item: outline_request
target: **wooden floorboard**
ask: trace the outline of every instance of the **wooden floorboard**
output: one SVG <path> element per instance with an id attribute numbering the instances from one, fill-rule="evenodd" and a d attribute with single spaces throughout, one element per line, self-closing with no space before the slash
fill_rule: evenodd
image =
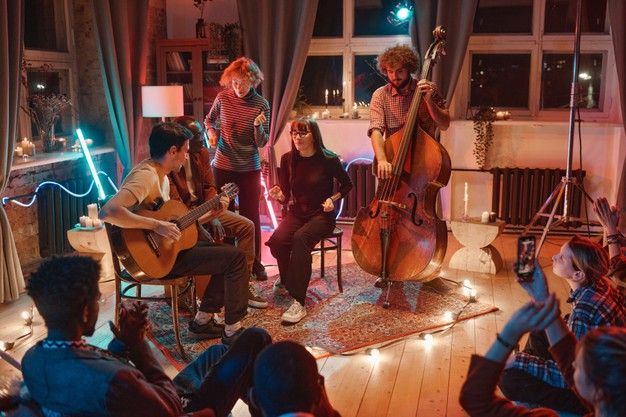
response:
<path id="1" fill-rule="evenodd" d="M 500 311 L 459 323 L 451 330 L 435 336 L 432 346 L 426 346 L 425 341 L 412 336 L 382 350 L 377 362 L 363 352 L 348 356 L 334 356 L 318 360 L 318 366 L 325 379 L 330 400 L 344 417 L 413 416 L 466 416 L 458 404 L 458 395 L 465 377 L 471 354 L 484 354 L 513 311 L 530 299 L 517 283 L 512 268 L 516 255 L 517 235 L 500 235 L 493 244 L 502 255 L 504 267 L 494 275 L 462 271 L 446 268 L 450 257 L 461 246 L 450 233 L 448 249 L 444 263 L 444 274 L 447 279 L 460 282 L 466 278 L 478 289 L 480 301 L 496 305 Z M 23 329 L 20 313 L 32 304 L 24 294 L 20 299 L 0 306 L 0 340 L 16 337 Z M 564 303 L 569 291 L 567 284 L 551 272 L 551 257 L 568 238 L 550 237 L 544 246 L 539 260 L 545 271 L 551 288 L 561 298 L 563 314 L 569 311 L 569 306 Z M 93 341 L 102 347 L 111 338 L 107 322 L 113 318 L 113 285 L 107 282 L 100 289 L 107 301 L 102 306 Z M 45 327 L 40 317 L 36 317 L 33 335 L 9 353 L 19 360 L 31 345 L 45 336 Z M 246 405 L 239 401 L 232 412 L 234 417 L 249 417 Z M 154 347 L 157 356 L 169 375 L 174 375 L 176 371 Z M 0 360 L 0 375 L 18 374 L 8 365 Z M 344 248 L 350 248 L 350 226 L 344 226 Z M 352 253 L 348 250 L 343 252 L 343 263 L 353 262 Z M 264 245 L 263 259 L 267 263 L 274 263 L 273 259 Z M 326 262 L 329 266 L 336 261 L 329 252 Z M 267 268 L 270 276 L 276 273 L 276 266 Z M 315 255 L 313 263 L 319 263 L 319 256 Z M 269 236 L 264 232 L 264 241 Z"/>

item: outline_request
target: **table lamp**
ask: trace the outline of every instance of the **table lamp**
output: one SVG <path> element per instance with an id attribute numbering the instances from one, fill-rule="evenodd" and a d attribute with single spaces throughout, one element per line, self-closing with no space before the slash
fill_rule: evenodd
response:
<path id="1" fill-rule="evenodd" d="M 166 117 L 175 117 L 184 115 L 183 87 L 179 85 L 172 85 L 170 86 L 142 86 L 141 90 L 142 96 L 142 109 L 143 117 L 160 117 L 164 123 Z"/>

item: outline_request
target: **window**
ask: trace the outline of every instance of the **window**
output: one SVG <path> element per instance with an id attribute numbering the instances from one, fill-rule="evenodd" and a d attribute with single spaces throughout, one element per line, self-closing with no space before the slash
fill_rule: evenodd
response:
<path id="1" fill-rule="evenodd" d="M 397 44 L 411 44 L 408 30 L 408 23 L 390 18 L 391 13 L 396 11 L 399 4 L 413 4 L 413 1 L 367 0 L 319 0 L 313 35 L 300 87 L 297 104 L 302 110 L 302 103 L 308 104 L 310 112 L 321 110 L 325 107 L 325 90 L 329 90 L 328 107 L 334 119 L 351 108 L 355 102 L 360 106 L 359 112 L 363 116 L 368 117 L 367 106 L 375 89 L 386 83 L 386 78 L 376 70 L 375 59 L 384 49 Z"/>
<path id="2" fill-rule="evenodd" d="M 73 43 L 69 37 L 70 31 L 70 18 L 68 0 L 26 0 L 25 5 L 27 12 L 25 17 L 24 40 L 25 49 L 24 54 L 25 66 L 24 70 L 25 82 L 21 104 L 25 109 L 28 105 L 28 97 L 32 94 L 63 94 L 69 97 L 72 106 L 63 110 L 55 124 L 55 134 L 59 136 L 71 135 L 75 126 L 75 117 L 78 108 L 73 53 Z M 39 133 L 27 114 L 23 110 L 20 115 L 19 132 L 20 136 L 37 137 Z"/>
<path id="3" fill-rule="evenodd" d="M 566 120 L 569 110 L 572 70 L 576 0 L 521 0 L 513 2 L 505 0 L 479 0 L 465 62 L 460 75 L 452 105 L 452 115 L 457 118 L 467 116 L 479 106 L 491 106 L 510 110 L 515 118 L 527 118 L 551 120 Z M 604 92 L 607 87 L 607 71 L 614 62 L 612 42 L 608 31 L 607 0 L 583 0 L 581 54 L 579 65 L 579 96 L 580 110 L 587 112 L 587 119 L 607 119 L 610 115 L 609 107 L 613 104 L 606 100 Z"/>

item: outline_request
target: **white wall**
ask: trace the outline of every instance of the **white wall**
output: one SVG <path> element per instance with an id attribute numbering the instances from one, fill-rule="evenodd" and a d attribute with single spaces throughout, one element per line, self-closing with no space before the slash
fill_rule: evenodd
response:
<path id="1" fill-rule="evenodd" d="M 167 32 L 168 39 L 181 38 L 195 38 L 195 24 L 200 15 L 199 11 L 193 4 L 193 0 L 166 0 Z M 213 22 L 222 24 L 227 23 L 239 22 L 237 4 L 236 0 L 214 0 L 207 1 L 204 11 L 204 16 L 205 22 Z"/>
<path id="2" fill-rule="evenodd" d="M 504 121 L 494 123 L 494 143 L 489 153 L 490 166 L 530 168 L 565 168 L 567 155 L 568 122 L 536 122 Z M 583 167 L 586 171 L 585 189 L 592 197 L 605 196 L 612 202 L 616 200 L 619 178 L 626 155 L 626 137 L 623 126 L 616 124 L 590 123 L 582 125 L 582 145 Z M 492 178 L 490 173 L 453 171 L 449 185 L 442 190 L 442 202 L 444 219 L 460 218 L 463 211 L 463 183 L 468 182 L 469 192 L 468 215 L 479 216 L 484 211 L 490 211 Z M 326 147 L 339 154 L 346 163 L 357 157 L 373 158 L 367 131 L 369 120 L 318 120 Z M 472 121 L 451 121 L 450 127 L 442 136 L 442 143 L 449 152 L 453 168 L 477 168 L 472 152 L 474 135 Z M 277 159 L 290 149 L 290 138 L 286 127 L 276 145 Z M 579 168 L 578 136 L 575 136 L 573 168 Z"/>

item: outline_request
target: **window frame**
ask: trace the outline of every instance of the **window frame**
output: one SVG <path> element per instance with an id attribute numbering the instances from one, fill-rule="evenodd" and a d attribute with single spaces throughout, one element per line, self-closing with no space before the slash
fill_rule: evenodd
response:
<path id="1" fill-rule="evenodd" d="M 75 49 L 73 25 L 73 16 L 69 0 L 54 0 L 54 7 L 63 7 L 63 12 L 65 19 L 65 23 L 64 27 L 65 33 L 66 48 L 67 52 L 33 49 L 24 49 L 23 59 L 25 63 L 35 68 L 47 64 L 51 66 L 53 70 L 67 71 L 68 77 L 68 90 L 67 94 L 70 98 L 72 104 L 69 111 L 70 115 L 70 136 L 75 129 L 77 125 L 76 117 L 79 112 L 78 94 L 77 73 L 77 65 L 75 57 Z M 19 124 L 18 129 L 19 133 L 19 137 L 39 138 L 38 133 L 32 131 L 30 118 L 25 111 L 20 109 Z M 25 86 L 21 86 L 21 97 L 20 102 L 23 107 L 27 106 L 28 91 Z M 63 36 L 57 32 L 57 38 L 63 38 Z M 57 21 L 57 30 L 59 25 Z"/>
<path id="2" fill-rule="evenodd" d="M 343 36 L 339 38 L 323 37 L 312 37 L 307 56 L 342 56 L 342 80 L 344 101 L 343 106 L 327 106 L 333 114 L 333 118 L 337 117 L 335 113 L 349 112 L 354 102 L 354 64 L 356 55 L 378 55 L 386 48 L 399 44 L 411 45 L 411 39 L 409 35 L 365 36 L 354 37 L 354 14 L 355 0 L 343 0 Z M 369 108 L 359 108 L 359 114 L 361 118 L 369 118 Z M 325 106 L 314 105 L 310 107 L 313 112 L 320 112 L 324 110 Z"/>
<path id="3" fill-rule="evenodd" d="M 543 33 L 544 27 L 546 0 L 533 0 L 533 9 L 532 34 L 471 34 L 455 91 L 450 108 L 452 119 L 468 119 L 476 108 L 470 108 L 471 60 L 473 54 L 490 53 L 530 53 L 529 105 L 528 109 L 512 108 L 498 108 L 510 111 L 514 119 L 522 120 L 557 121 L 567 120 L 569 116 L 569 109 L 540 109 L 543 53 L 572 53 L 575 37 L 573 33 L 569 34 L 553 33 L 547 34 Z M 615 59 L 612 40 L 609 28 L 608 6 L 605 21 L 606 33 L 583 33 L 581 39 L 581 54 L 590 53 L 598 53 L 603 55 L 602 78 L 597 109 L 580 108 L 581 113 L 586 121 L 613 121 L 619 118 L 615 103 L 607 92 L 617 85 L 614 70 L 608 70 L 615 67 Z"/>

